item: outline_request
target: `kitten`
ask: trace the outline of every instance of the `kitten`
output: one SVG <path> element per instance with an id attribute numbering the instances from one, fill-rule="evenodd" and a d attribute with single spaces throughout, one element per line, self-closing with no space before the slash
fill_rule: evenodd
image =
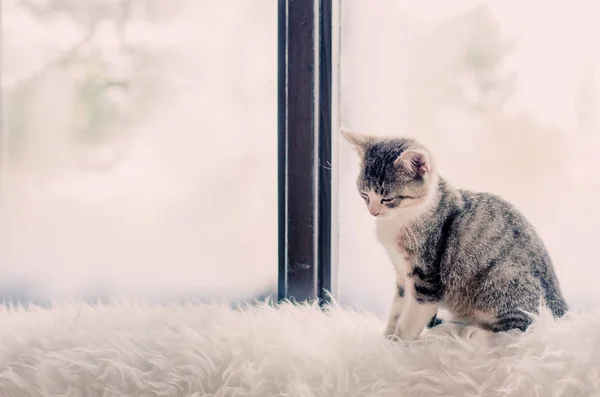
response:
<path id="1" fill-rule="evenodd" d="M 443 307 L 474 326 L 487 331 L 498 332 L 514 329 L 525 330 L 531 323 L 530 313 L 537 313 L 541 302 L 558 318 L 568 311 L 549 254 L 533 227 L 517 209 L 499 197 L 486 193 L 477 193 L 453 188 L 439 175 L 431 155 L 425 147 L 413 139 L 403 138 L 382 138 L 343 131 L 343 135 L 354 147 L 361 157 L 361 170 L 357 180 L 358 191 L 366 203 L 369 213 L 376 218 L 376 231 L 378 239 L 386 250 L 397 273 L 397 289 L 384 335 L 407 340 L 416 339 L 427 325 L 433 326 L 439 322 L 436 318 L 438 308 Z"/>

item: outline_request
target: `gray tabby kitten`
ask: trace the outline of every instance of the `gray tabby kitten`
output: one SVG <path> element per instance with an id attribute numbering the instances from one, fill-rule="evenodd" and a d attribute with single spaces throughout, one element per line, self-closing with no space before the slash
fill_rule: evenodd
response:
<path id="1" fill-rule="evenodd" d="M 361 158 L 361 170 L 357 180 L 358 191 L 366 203 L 370 214 L 376 218 L 377 237 L 386 250 L 395 268 L 397 276 L 397 289 L 385 332 L 386 336 L 409 340 L 416 339 L 427 325 L 435 326 L 437 309 L 441 306 L 479 331 L 498 332 L 514 329 L 525 330 L 532 321 L 528 313 L 538 313 L 540 303 L 547 306 L 557 318 L 568 311 L 549 255 L 533 227 L 517 209 L 499 197 L 486 193 L 478 193 L 452 188 L 438 173 L 431 155 L 425 147 L 413 139 L 403 138 L 383 138 L 342 131 L 343 136 L 355 147 Z"/>

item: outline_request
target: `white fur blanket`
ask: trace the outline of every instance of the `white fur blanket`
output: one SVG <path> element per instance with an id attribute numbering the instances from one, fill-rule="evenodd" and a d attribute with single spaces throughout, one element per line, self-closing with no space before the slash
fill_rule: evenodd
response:
<path id="1" fill-rule="evenodd" d="M 73 303 L 48 309 L 0 311 L 0 395 L 8 397 L 59 396 L 89 397 L 100 396 L 261 396 L 585 396 L 600 395 L 600 312 L 572 313 L 557 322 L 544 313 L 524 335 L 501 334 L 487 347 L 449 333 L 410 343 L 394 343 L 382 338 L 383 319 L 334 306 L 325 311 L 312 306 L 282 305 L 278 307 L 259 305 L 237 310 L 222 305 L 154 306 L 123 304 L 101 307 Z"/>

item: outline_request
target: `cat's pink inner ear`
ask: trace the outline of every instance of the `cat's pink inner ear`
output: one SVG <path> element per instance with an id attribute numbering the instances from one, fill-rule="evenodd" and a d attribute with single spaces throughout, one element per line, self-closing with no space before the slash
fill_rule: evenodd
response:
<path id="1" fill-rule="evenodd" d="M 342 129 L 340 131 L 342 135 L 355 149 L 362 157 L 367 149 L 369 139 L 370 138 L 366 135 L 354 132 L 352 132 Z"/>
<path id="2" fill-rule="evenodd" d="M 422 176 L 430 173 L 431 171 L 430 163 L 426 153 L 418 150 L 407 150 L 401 154 L 395 162 L 395 166 L 401 166 L 416 175 Z"/>

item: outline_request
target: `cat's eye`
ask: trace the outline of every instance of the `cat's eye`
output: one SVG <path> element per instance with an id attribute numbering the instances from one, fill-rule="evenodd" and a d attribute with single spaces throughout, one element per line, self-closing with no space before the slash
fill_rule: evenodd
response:
<path id="1" fill-rule="evenodd" d="M 382 198 L 381 201 L 382 204 L 387 203 L 389 203 L 398 200 L 413 199 L 416 197 L 410 196 L 404 196 L 400 195 L 390 198 Z"/>

